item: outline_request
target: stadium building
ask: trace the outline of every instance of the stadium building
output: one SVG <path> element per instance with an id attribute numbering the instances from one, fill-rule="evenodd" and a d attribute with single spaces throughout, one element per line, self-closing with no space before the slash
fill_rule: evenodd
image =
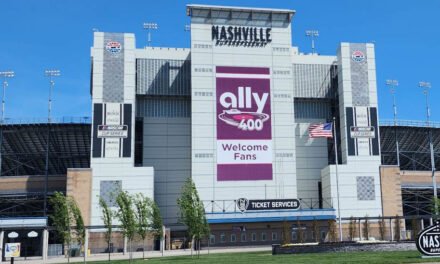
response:
<path id="1" fill-rule="evenodd" d="M 97 196 L 119 187 L 130 192 L 141 192 L 155 198 L 160 207 L 167 225 L 177 224 L 178 212 L 176 202 L 183 182 L 191 176 L 203 201 L 209 201 L 207 217 L 211 223 L 265 222 L 282 219 L 334 219 L 337 211 L 336 169 L 329 161 L 329 141 L 325 139 L 310 139 L 307 132 L 310 124 L 329 121 L 335 116 L 340 138 L 341 163 L 339 169 L 341 215 L 349 216 L 380 215 L 381 211 L 380 180 L 378 168 L 380 164 L 374 48 L 373 44 L 341 43 L 336 56 L 301 55 L 291 44 L 291 21 L 295 13 L 291 10 L 278 10 L 189 5 L 186 10 L 191 19 L 191 49 L 151 48 L 136 49 L 134 34 L 96 33 L 92 50 L 92 90 L 93 108 L 91 172 L 92 178 L 91 225 L 101 224 Z M 264 201 L 291 200 L 288 207 L 267 208 Z M 370 133 L 364 137 L 352 138 L 352 128 L 368 128 Z M 296 198 L 310 204 L 311 210 L 295 210 Z M 237 211 L 236 201 L 242 198 L 247 207 L 245 212 Z"/>
<path id="2" fill-rule="evenodd" d="M 206 215 L 211 228 L 210 244 L 220 245 L 268 244 L 280 242 L 284 221 L 292 225 L 292 241 L 299 229 L 306 229 L 306 240 L 314 240 L 310 225 L 315 220 L 322 224 L 319 230 L 321 239 L 326 240 L 328 230 L 327 221 L 339 218 L 374 216 L 429 216 L 432 193 L 432 174 L 439 165 L 430 155 L 428 134 L 432 133 L 434 157 L 438 155 L 440 132 L 434 123 L 411 122 L 385 123 L 379 127 L 376 71 L 374 45 L 370 43 L 341 43 L 335 50 L 335 55 L 304 54 L 292 45 L 292 20 L 296 11 L 291 10 L 198 5 L 188 5 L 186 11 L 191 20 L 191 41 L 189 49 L 156 47 L 136 48 L 134 34 L 95 32 L 91 52 L 92 64 L 91 77 L 92 119 L 67 120 L 52 124 L 7 124 L 2 126 L 3 141 L 0 186 L 0 228 L 44 227 L 46 222 L 33 221 L 23 217 L 44 215 L 43 207 L 46 151 L 49 146 L 48 195 L 57 189 L 76 198 L 89 226 L 102 226 L 102 220 L 98 201 L 100 196 L 114 207 L 114 194 L 122 190 L 143 194 L 154 199 L 159 206 L 171 240 L 183 234 L 185 227 L 179 223 L 177 201 L 183 184 L 188 177 L 192 178 L 205 205 Z M 309 126 L 320 123 L 330 123 L 334 121 L 337 138 L 309 138 Z M 50 129 L 49 145 L 47 134 Z"/>

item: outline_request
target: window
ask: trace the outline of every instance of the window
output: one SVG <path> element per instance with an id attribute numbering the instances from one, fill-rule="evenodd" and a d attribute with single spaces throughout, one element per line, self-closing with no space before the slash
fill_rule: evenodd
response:
<path id="1" fill-rule="evenodd" d="M 242 233 L 241 236 L 241 242 L 246 242 L 247 238 L 246 233 Z"/>
<path id="2" fill-rule="evenodd" d="M 251 238 L 253 242 L 257 241 L 257 237 L 256 233 L 252 233 Z"/>
<path id="3" fill-rule="evenodd" d="M 261 241 L 266 241 L 266 233 L 264 232 L 262 233 L 261 234 Z"/>
<path id="4" fill-rule="evenodd" d="M 210 244 L 215 244 L 215 235 L 211 234 L 210 237 Z"/>
<path id="5" fill-rule="evenodd" d="M 117 205 L 116 202 L 116 197 L 122 190 L 122 181 L 100 181 L 100 197 L 107 203 L 109 207 L 114 207 Z"/>
<path id="6" fill-rule="evenodd" d="M 292 241 L 296 241 L 297 239 L 297 232 L 296 231 L 292 231 L 291 235 L 291 239 Z"/>
<path id="7" fill-rule="evenodd" d="M 277 233 L 276 232 L 272 232 L 272 239 L 273 241 L 277 240 Z"/>
<path id="8" fill-rule="evenodd" d="M 321 240 L 324 241 L 326 237 L 326 232 L 325 231 L 321 231 Z"/>
<path id="9" fill-rule="evenodd" d="M 231 234 L 231 242 L 236 242 L 236 235 L 235 234 Z"/>
<path id="10" fill-rule="evenodd" d="M 226 239 L 225 235 L 226 234 L 222 233 L 220 235 L 220 241 L 221 243 L 225 243 Z"/>
<path id="11" fill-rule="evenodd" d="M 357 196 L 358 200 L 375 200 L 375 192 L 374 177 L 370 176 L 358 176 L 357 178 L 356 176 L 357 184 Z"/>

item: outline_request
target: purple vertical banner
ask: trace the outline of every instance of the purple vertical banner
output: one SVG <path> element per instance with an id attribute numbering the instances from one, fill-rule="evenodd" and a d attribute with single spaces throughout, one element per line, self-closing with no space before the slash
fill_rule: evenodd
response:
<path id="1" fill-rule="evenodd" d="M 272 153 L 270 79 L 270 69 L 253 67 L 233 67 L 217 66 L 216 71 L 217 148 L 217 181 L 237 181 L 272 180 Z"/>

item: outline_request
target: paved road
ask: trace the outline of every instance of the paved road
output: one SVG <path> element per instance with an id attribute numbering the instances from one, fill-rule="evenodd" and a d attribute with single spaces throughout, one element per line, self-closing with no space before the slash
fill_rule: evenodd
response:
<path id="1" fill-rule="evenodd" d="M 206 248 L 201 251 L 201 254 L 216 253 L 248 252 L 265 251 L 270 251 L 272 246 L 257 246 L 259 247 L 219 248 L 211 248 L 208 253 L 208 249 Z M 40 258 L 36 258 L 24 260 L 25 259 L 17 258 L 15 259 L 15 263 L 20 264 L 24 264 L 61 263 L 67 263 L 67 258 L 61 257 L 51 257 L 45 262 L 43 262 L 41 256 Z M 164 256 L 174 256 L 191 255 L 191 250 L 173 250 L 164 252 Z M 108 254 L 98 254 L 87 257 L 87 261 L 104 261 L 108 259 Z M 155 258 L 163 256 L 160 252 L 155 251 L 145 251 L 145 258 Z M 111 255 L 111 259 L 115 260 L 122 259 L 128 259 L 128 254 L 124 255 L 120 253 L 116 253 Z M 83 262 L 83 257 L 75 257 L 70 259 L 70 263 L 79 262 Z M 133 252 L 133 258 L 142 258 L 142 252 Z M 8 261 L 6 262 L 0 262 L 3 264 L 11 262 Z"/>

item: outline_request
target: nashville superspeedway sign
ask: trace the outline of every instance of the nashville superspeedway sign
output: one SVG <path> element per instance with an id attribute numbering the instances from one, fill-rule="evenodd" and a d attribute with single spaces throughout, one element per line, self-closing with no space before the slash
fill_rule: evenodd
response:
<path id="1" fill-rule="evenodd" d="M 416 245 L 418 250 L 423 254 L 429 256 L 440 256 L 440 222 L 439 220 L 433 225 L 428 227 L 420 232 L 416 241 Z"/>

